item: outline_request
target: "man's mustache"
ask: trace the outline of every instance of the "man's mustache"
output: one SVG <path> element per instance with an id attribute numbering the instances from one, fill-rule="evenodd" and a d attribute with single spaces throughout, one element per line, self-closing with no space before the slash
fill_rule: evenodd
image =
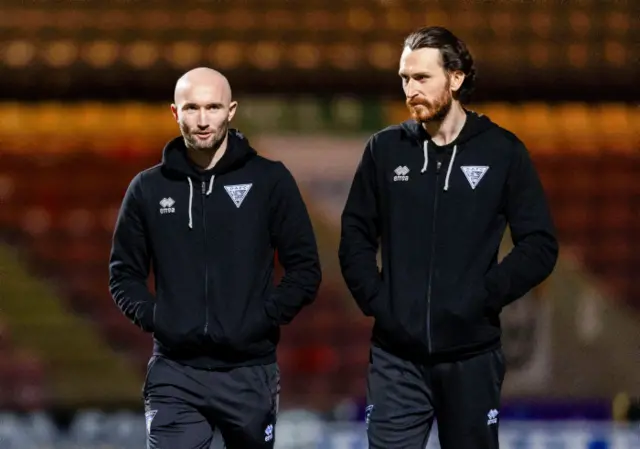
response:
<path id="1" fill-rule="evenodd" d="M 427 100 L 419 98 L 417 99 L 407 99 L 405 103 L 409 106 L 417 106 L 421 105 L 423 106 L 430 107 L 430 103 Z"/>

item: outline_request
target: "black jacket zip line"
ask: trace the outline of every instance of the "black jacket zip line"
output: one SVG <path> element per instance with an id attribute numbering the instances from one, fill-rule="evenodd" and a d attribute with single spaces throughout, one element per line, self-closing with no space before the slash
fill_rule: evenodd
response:
<path id="1" fill-rule="evenodd" d="M 436 170 L 435 193 L 433 210 L 432 231 L 431 254 L 431 258 L 428 277 L 427 317 L 427 328 L 428 348 L 428 352 L 432 354 L 431 327 L 431 302 L 432 290 L 433 274 L 435 262 L 436 235 L 437 237 L 436 220 L 438 203 L 439 189 L 439 177 L 441 170 L 442 162 L 438 160 L 436 166 Z"/>
<path id="2" fill-rule="evenodd" d="M 208 279 L 209 271 L 206 254 L 207 252 L 207 243 L 206 220 L 205 206 L 206 200 L 206 181 L 202 180 L 202 198 L 203 222 L 204 244 L 205 259 L 204 268 L 205 272 L 204 281 L 205 294 L 204 296 L 205 316 L 204 335 L 207 336 L 208 332 L 208 327 L 209 309 L 208 304 L 209 300 L 208 296 Z M 213 178 L 211 182 L 213 185 Z"/>

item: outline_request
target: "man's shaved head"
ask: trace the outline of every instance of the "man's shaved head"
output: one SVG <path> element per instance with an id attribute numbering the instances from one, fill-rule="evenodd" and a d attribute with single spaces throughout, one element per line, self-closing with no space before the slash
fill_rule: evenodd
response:
<path id="1" fill-rule="evenodd" d="M 226 141 L 229 124 L 235 114 L 237 102 L 233 101 L 231 87 L 226 77 L 214 69 L 203 67 L 199 67 L 191 70 L 180 77 L 176 84 L 174 94 L 174 103 L 171 107 L 174 117 L 178 122 L 187 147 L 193 150 L 216 150 Z"/>
<path id="2" fill-rule="evenodd" d="M 180 77 L 176 84 L 174 94 L 174 100 L 175 104 L 180 104 L 189 93 L 189 90 L 195 87 L 204 86 L 217 90 L 222 98 L 224 98 L 227 105 L 231 102 L 232 96 L 231 87 L 226 77 L 219 72 L 213 69 L 205 67 L 201 67 L 190 70 Z"/>

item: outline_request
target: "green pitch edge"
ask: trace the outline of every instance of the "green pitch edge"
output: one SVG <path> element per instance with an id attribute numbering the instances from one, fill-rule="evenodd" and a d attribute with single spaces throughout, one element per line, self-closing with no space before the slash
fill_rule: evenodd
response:
<path id="1" fill-rule="evenodd" d="M 0 245 L 0 312 L 9 325 L 13 341 L 20 347 L 30 349 L 44 362 L 48 392 L 55 405 L 70 407 L 104 403 L 117 404 L 138 401 L 140 396 L 142 380 L 123 358 L 117 355 L 96 333 L 90 323 L 66 311 L 61 300 L 42 282 L 29 275 L 16 254 L 8 248 Z"/>

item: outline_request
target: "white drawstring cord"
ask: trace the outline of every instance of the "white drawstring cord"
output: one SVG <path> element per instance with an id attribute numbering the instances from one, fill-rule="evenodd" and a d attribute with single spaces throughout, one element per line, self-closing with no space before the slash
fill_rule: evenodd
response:
<path id="1" fill-rule="evenodd" d="M 193 226 L 192 213 L 193 191 L 193 185 L 192 181 L 190 177 L 187 177 L 190 189 L 189 198 L 189 212 L 188 210 L 189 217 L 189 221 L 188 225 L 192 230 Z"/>
<path id="2" fill-rule="evenodd" d="M 447 174 L 445 179 L 445 183 L 444 190 L 447 191 L 449 186 L 449 180 L 451 172 L 455 159 L 457 151 L 457 145 L 454 145 L 453 153 L 448 167 Z"/>
<path id="3" fill-rule="evenodd" d="M 428 163 L 428 142 L 426 139 L 423 144 L 423 148 L 424 160 L 423 166 L 421 170 L 421 173 L 425 173 L 427 171 Z"/>

